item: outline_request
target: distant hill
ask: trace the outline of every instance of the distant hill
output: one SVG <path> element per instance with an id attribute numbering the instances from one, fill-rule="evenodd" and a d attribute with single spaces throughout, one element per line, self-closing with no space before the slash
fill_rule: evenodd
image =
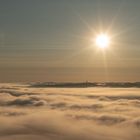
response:
<path id="1" fill-rule="evenodd" d="M 35 83 L 31 84 L 31 87 L 40 88 L 54 87 L 59 88 L 80 88 L 95 87 L 105 87 L 120 88 L 130 88 L 135 87 L 140 88 L 140 82 L 132 82 L 134 83 L 130 82 L 108 82 L 104 83 L 92 82 L 85 82 L 75 83 L 65 82 L 67 83 L 63 82 L 65 83 L 53 82 L 46 82 L 42 83 Z"/>

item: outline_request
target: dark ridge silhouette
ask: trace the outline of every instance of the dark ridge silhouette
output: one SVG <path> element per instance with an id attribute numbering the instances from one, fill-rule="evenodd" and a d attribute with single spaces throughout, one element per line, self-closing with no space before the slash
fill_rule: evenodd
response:
<path id="1" fill-rule="evenodd" d="M 64 83 L 54 82 L 47 82 L 43 83 L 35 83 L 30 85 L 30 87 L 41 88 L 53 87 L 58 88 L 80 88 L 95 87 L 105 87 L 120 88 L 134 88 L 132 87 L 140 88 L 140 82 L 132 82 L 134 83 L 130 82 L 109 82 L 103 83 L 91 82 L 87 82 L 73 83 L 69 82 L 65 83 L 64 81 Z"/>

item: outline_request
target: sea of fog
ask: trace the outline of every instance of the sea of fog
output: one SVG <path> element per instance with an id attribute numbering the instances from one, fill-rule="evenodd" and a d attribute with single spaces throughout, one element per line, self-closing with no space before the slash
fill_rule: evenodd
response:
<path id="1" fill-rule="evenodd" d="M 139 140 L 140 138 L 140 88 L 33 88 L 29 85 L 21 84 L 0 84 L 0 140 Z"/>

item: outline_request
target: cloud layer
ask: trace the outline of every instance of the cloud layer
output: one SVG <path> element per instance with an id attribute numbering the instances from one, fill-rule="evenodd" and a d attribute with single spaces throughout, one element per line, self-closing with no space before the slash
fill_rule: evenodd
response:
<path id="1" fill-rule="evenodd" d="M 0 84 L 0 140 L 39 140 L 37 139 L 46 140 L 100 140 L 138 140 L 140 136 L 140 89 L 136 88 L 126 89 L 96 88 L 75 89 L 61 88 L 31 88 L 27 85 L 13 84 Z"/>

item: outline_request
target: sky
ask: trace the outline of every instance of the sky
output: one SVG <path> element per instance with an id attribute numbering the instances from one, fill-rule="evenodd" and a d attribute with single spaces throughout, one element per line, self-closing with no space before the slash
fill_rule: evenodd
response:
<path id="1" fill-rule="evenodd" d="M 0 82 L 32 82 L 56 81 L 65 82 L 70 81 L 74 82 L 81 81 L 97 81 L 101 82 L 112 81 L 140 81 L 140 36 L 140 13 L 139 15 L 140 4 L 140 0 L 58 0 L 7 0 L 0 0 Z M 107 32 L 111 38 L 111 43 L 108 49 L 102 51 L 97 48 L 93 42 L 96 34 L 98 35 L 101 32 Z"/>

